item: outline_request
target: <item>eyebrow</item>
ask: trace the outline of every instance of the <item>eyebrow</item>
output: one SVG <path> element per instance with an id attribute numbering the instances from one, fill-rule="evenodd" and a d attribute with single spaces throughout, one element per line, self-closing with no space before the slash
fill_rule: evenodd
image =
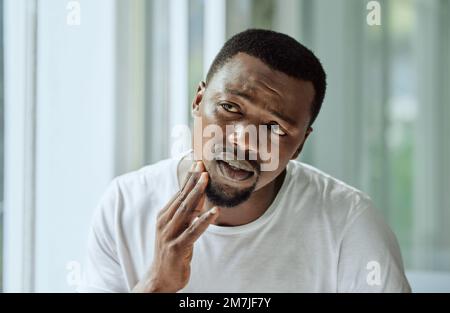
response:
<path id="1" fill-rule="evenodd" d="M 269 111 L 272 115 L 276 116 L 280 119 L 287 123 L 288 124 L 292 126 L 295 126 L 296 124 L 296 122 L 292 119 L 284 115 L 277 111 L 273 110 L 269 110 Z"/>
<path id="2" fill-rule="evenodd" d="M 225 87 L 225 92 L 231 94 L 244 98 L 251 101 L 252 100 L 254 100 L 254 97 L 247 93 L 243 91 L 238 90 L 229 88 L 230 87 Z"/>
<path id="3" fill-rule="evenodd" d="M 254 100 L 253 96 L 245 92 L 227 87 L 225 87 L 225 92 L 234 95 L 241 97 L 250 101 Z M 268 110 L 270 114 L 274 115 L 288 124 L 292 126 L 296 126 L 296 122 L 292 119 L 275 110 Z"/>

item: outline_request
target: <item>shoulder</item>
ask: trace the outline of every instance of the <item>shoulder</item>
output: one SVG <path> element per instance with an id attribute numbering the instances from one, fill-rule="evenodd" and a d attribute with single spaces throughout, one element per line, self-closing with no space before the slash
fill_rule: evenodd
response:
<path id="1" fill-rule="evenodd" d="M 98 225 L 100 223 L 114 225 L 120 222 L 129 222 L 130 219 L 142 217 L 152 212 L 155 208 L 159 208 L 164 201 L 169 198 L 177 188 L 176 167 L 177 163 L 175 159 L 165 159 L 150 165 L 145 166 L 139 169 L 116 177 L 111 181 L 101 197 L 93 216 L 93 223 Z"/>
<path id="2" fill-rule="evenodd" d="M 328 225 L 336 239 L 342 236 L 346 228 L 362 215 L 365 211 L 374 210 L 373 202 L 367 194 L 356 188 L 310 165 L 297 161 L 291 160 L 288 165 L 288 170 L 290 173 L 290 178 L 289 189 L 285 191 L 289 194 L 289 198 L 295 211 L 302 215 L 302 219 L 307 219 L 313 224 Z"/>
<path id="3" fill-rule="evenodd" d="M 291 160 L 289 164 L 291 175 L 291 183 L 294 187 L 303 191 L 313 201 L 319 206 L 330 209 L 335 209 L 345 207 L 349 209 L 353 209 L 358 208 L 362 210 L 366 207 L 371 206 L 372 202 L 371 198 L 364 192 L 330 175 L 311 165 L 297 161 Z"/>
<path id="4" fill-rule="evenodd" d="M 162 160 L 150 165 L 145 166 L 137 170 L 118 176 L 112 180 L 112 184 L 116 184 L 120 191 L 124 193 L 131 193 L 145 189 L 150 191 L 155 190 L 155 186 L 159 189 L 171 186 L 173 185 L 175 176 L 177 163 L 176 160 L 171 158 Z"/>

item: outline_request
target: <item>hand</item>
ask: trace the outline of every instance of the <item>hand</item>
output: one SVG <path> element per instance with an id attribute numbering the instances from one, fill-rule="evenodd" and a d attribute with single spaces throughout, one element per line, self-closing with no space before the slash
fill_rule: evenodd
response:
<path id="1" fill-rule="evenodd" d="M 156 237 L 155 250 L 153 262 L 146 276 L 136 286 L 132 291 L 139 292 L 176 292 L 185 287 L 189 281 L 190 275 L 190 264 L 192 259 L 194 243 L 205 231 L 209 225 L 215 221 L 219 214 L 219 208 L 215 207 L 208 211 L 202 212 L 205 196 L 204 192 L 208 183 L 209 177 L 201 161 L 193 164 L 189 172 L 184 185 L 180 190 L 158 214 L 156 228 Z"/>

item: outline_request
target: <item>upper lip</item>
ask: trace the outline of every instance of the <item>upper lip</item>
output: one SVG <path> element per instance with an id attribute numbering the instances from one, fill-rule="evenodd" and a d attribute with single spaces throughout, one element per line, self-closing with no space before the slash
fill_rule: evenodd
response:
<path id="1" fill-rule="evenodd" d="M 238 160 L 234 155 L 234 154 L 227 152 L 222 152 L 215 157 L 216 160 L 218 160 L 226 162 L 231 165 L 247 171 L 254 172 L 255 172 L 255 168 L 254 167 L 249 161 L 245 160 Z"/>

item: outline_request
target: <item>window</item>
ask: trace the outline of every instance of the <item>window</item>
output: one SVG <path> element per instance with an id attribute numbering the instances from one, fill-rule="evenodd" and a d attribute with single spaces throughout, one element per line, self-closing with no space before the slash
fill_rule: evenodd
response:
<path id="1" fill-rule="evenodd" d="M 3 163 L 4 155 L 4 116 L 4 108 L 3 85 L 3 1 L 0 1 L 0 293 L 3 289 L 3 189 L 4 191 L 3 185 L 4 161 Z"/>
<path id="2" fill-rule="evenodd" d="M 227 36 L 249 27 L 264 27 L 285 32 L 298 39 L 312 49 L 322 61 L 328 74 L 328 92 L 322 111 L 300 158 L 368 193 L 382 212 L 398 237 L 407 270 L 450 271 L 450 236 L 448 225 L 450 218 L 450 201 L 448 197 L 450 148 L 445 134 L 449 134 L 448 120 L 450 116 L 449 81 L 449 22 L 450 6 L 448 1 L 434 1 L 388 0 L 380 1 L 382 18 L 381 26 L 370 26 L 366 24 L 367 1 L 325 1 L 255 0 L 227 1 Z"/>

